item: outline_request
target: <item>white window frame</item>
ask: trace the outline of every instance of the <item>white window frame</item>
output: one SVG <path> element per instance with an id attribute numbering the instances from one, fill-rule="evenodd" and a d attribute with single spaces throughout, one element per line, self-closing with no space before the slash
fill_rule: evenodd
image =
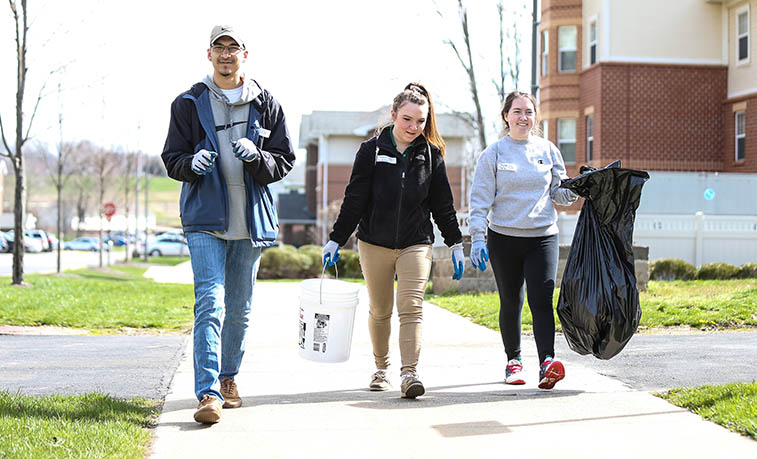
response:
<path id="1" fill-rule="evenodd" d="M 588 50 L 587 54 L 588 60 L 588 65 L 590 66 L 598 62 L 598 54 L 597 37 L 598 33 L 597 26 L 598 22 L 596 16 L 590 20 L 588 31 Z M 594 58 L 592 62 L 592 47 L 594 52 L 593 54 Z M 592 39 L 592 33 L 593 32 L 594 36 Z"/>
<path id="2" fill-rule="evenodd" d="M 576 164 L 575 152 L 576 153 L 575 145 L 576 146 L 576 118 L 561 118 L 557 120 L 557 146 L 561 153 L 566 164 Z M 561 138 L 562 124 L 567 121 L 573 122 L 573 138 Z M 570 160 L 566 159 L 563 150 L 564 150 L 563 145 L 572 143 L 573 147 L 573 158 Z"/>
<path id="3" fill-rule="evenodd" d="M 594 145 L 593 126 L 593 113 L 585 116 L 586 130 L 586 161 L 588 162 L 594 160 L 593 149 Z"/>
<path id="4" fill-rule="evenodd" d="M 578 27 L 575 25 L 571 25 L 567 26 L 562 26 L 558 27 L 558 73 L 576 73 L 578 65 L 577 58 L 577 45 L 578 37 L 577 32 Z M 576 30 L 576 32 L 574 35 L 576 38 L 576 43 L 573 43 L 572 48 L 564 48 L 560 46 L 560 30 L 568 28 L 572 28 Z M 563 69 L 563 53 L 567 52 L 572 52 L 576 53 L 575 67 L 571 69 Z"/>
<path id="5" fill-rule="evenodd" d="M 748 64 L 750 61 L 751 52 L 750 39 L 750 9 L 748 4 L 735 10 L 735 25 L 734 29 L 736 37 L 735 44 L 735 54 L 737 65 L 741 65 Z M 739 57 L 741 38 L 746 38 L 746 45 L 747 49 L 745 58 L 741 59 Z M 746 30 L 740 33 L 739 28 L 739 18 L 742 14 L 746 14 Z"/>
<path id="6" fill-rule="evenodd" d="M 746 158 L 746 111 L 738 111 L 734 113 L 734 131 L 735 135 L 734 140 L 735 141 L 734 148 L 734 157 L 735 161 L 744 161 Z M 740 138 L 744 140 L 744 151 L 742 151 L 742 157 L 739 157 L 739 142 Z M 743 132 L 739 132 L 739 118 L 743 118 L 743 125 L 744 127 Z"/>
<path id="7" fill-rule="evenodd" d="M 541 69 L 541 76 L 546 76 L 548 73 L 548 67 L 549 45 L 549 30 L 543 30 L 541 35 L 542 41 Z"/>

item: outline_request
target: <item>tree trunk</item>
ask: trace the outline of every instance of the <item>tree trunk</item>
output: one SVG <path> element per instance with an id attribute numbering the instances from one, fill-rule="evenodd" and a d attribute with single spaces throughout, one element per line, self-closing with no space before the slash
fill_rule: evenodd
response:
<path id="1" fill-rule="evenodd" d="M 19 30 L 19 18 L 15 2 L 11 3 L 11 7 L 15 16 L 17 53 L 17 83 L 16 106 L 16 123 L 15 156 L 12 160 L 16 179 L 14 197 L 14 248 L 12 278 L 13 285 L 24 284 L 24 219 L 26 212 L 26 196 L 23 154 L 23 146 L 25 139 L 23 135 L 23 104 L 25 88 L 26 64 L 26 49 L 27 17 L 26 0 L 21 1 L 22 9 L 22 31 Z"/>
<path id="2" fill-rule="evenodd" d="M 24 255 L 25 251 L 24 242 L 24 218 L 26 211 L 25 200 L 25 176 L 23 168 L 23 155 L 20 154 L 21 142 L 17 141 L 16 144 L 17 151 L 14 159 L 15 183 L 14 202 L 15 200 L 14 213 L 14 250 L 13 259 L 12 282 L 16 286 L 24 283 Z M 18 139 L 22 139 L 19 135 Z"/>
<path id="3" fill-rule="evenodd" d="M 56 229 L 58 242 L 57 251 L 57 260 L 56 264 L 57 268 L 57 272 L 59 275 L 62 271 L 61 261 L 62 231 L 62 175 L 61 166 L 59 162 L 58 171 L 58 183 L 56 187 L 57 189 L 57 214 Z"/>

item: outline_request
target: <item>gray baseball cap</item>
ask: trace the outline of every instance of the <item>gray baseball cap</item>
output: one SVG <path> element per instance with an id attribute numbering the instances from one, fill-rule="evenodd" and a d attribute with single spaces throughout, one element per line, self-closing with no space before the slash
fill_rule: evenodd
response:
<path id="1" fill-rule="evenodd" d="M 235 40 L 240 47 L 245 48 L 245 46 L 240 34 L 230 25 L 216 25 L 212 30 L 210 37 L 210 46 L 213 46 L 216 40 L 223 36 L 227 36 L 232 39 Z"/>

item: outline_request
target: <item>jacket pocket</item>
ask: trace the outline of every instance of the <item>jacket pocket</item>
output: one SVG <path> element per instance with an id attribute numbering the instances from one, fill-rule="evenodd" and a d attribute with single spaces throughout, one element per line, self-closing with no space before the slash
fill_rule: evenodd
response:
<path id="1" fill-rule="evenodd" d="M 252 242 L 273 242 L 277 237 L 279 226 L 276 207 L 269 189 L 266 185 L 260 185 L 257 183 L 253 183 L 251 193 L 252 193 L 250 234 Z"/>

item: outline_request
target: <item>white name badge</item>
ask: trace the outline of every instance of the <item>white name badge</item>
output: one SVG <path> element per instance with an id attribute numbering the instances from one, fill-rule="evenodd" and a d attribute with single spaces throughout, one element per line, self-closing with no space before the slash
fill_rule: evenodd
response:
<path id="1" fill-rule="evenodd" d="M 264 138 L 269 138 L 271 131 L 267 129 L 265 129 L 261 127 L 258 131 L 260 136 Z"/>
<path id="2" fill-rule="evenodd" d="M 497 170 L 506 171 L 517 171 L 517 167 L 516 164 L 498 162 L 497 165 Z"/>
<path id="3" fill-rule="evenodd" d="M 385 155 L 377 155 L 376 158 L 376 162 L 382 162 L 392 164 L 396 164 L 398 158 L 394 157 Z"/>

